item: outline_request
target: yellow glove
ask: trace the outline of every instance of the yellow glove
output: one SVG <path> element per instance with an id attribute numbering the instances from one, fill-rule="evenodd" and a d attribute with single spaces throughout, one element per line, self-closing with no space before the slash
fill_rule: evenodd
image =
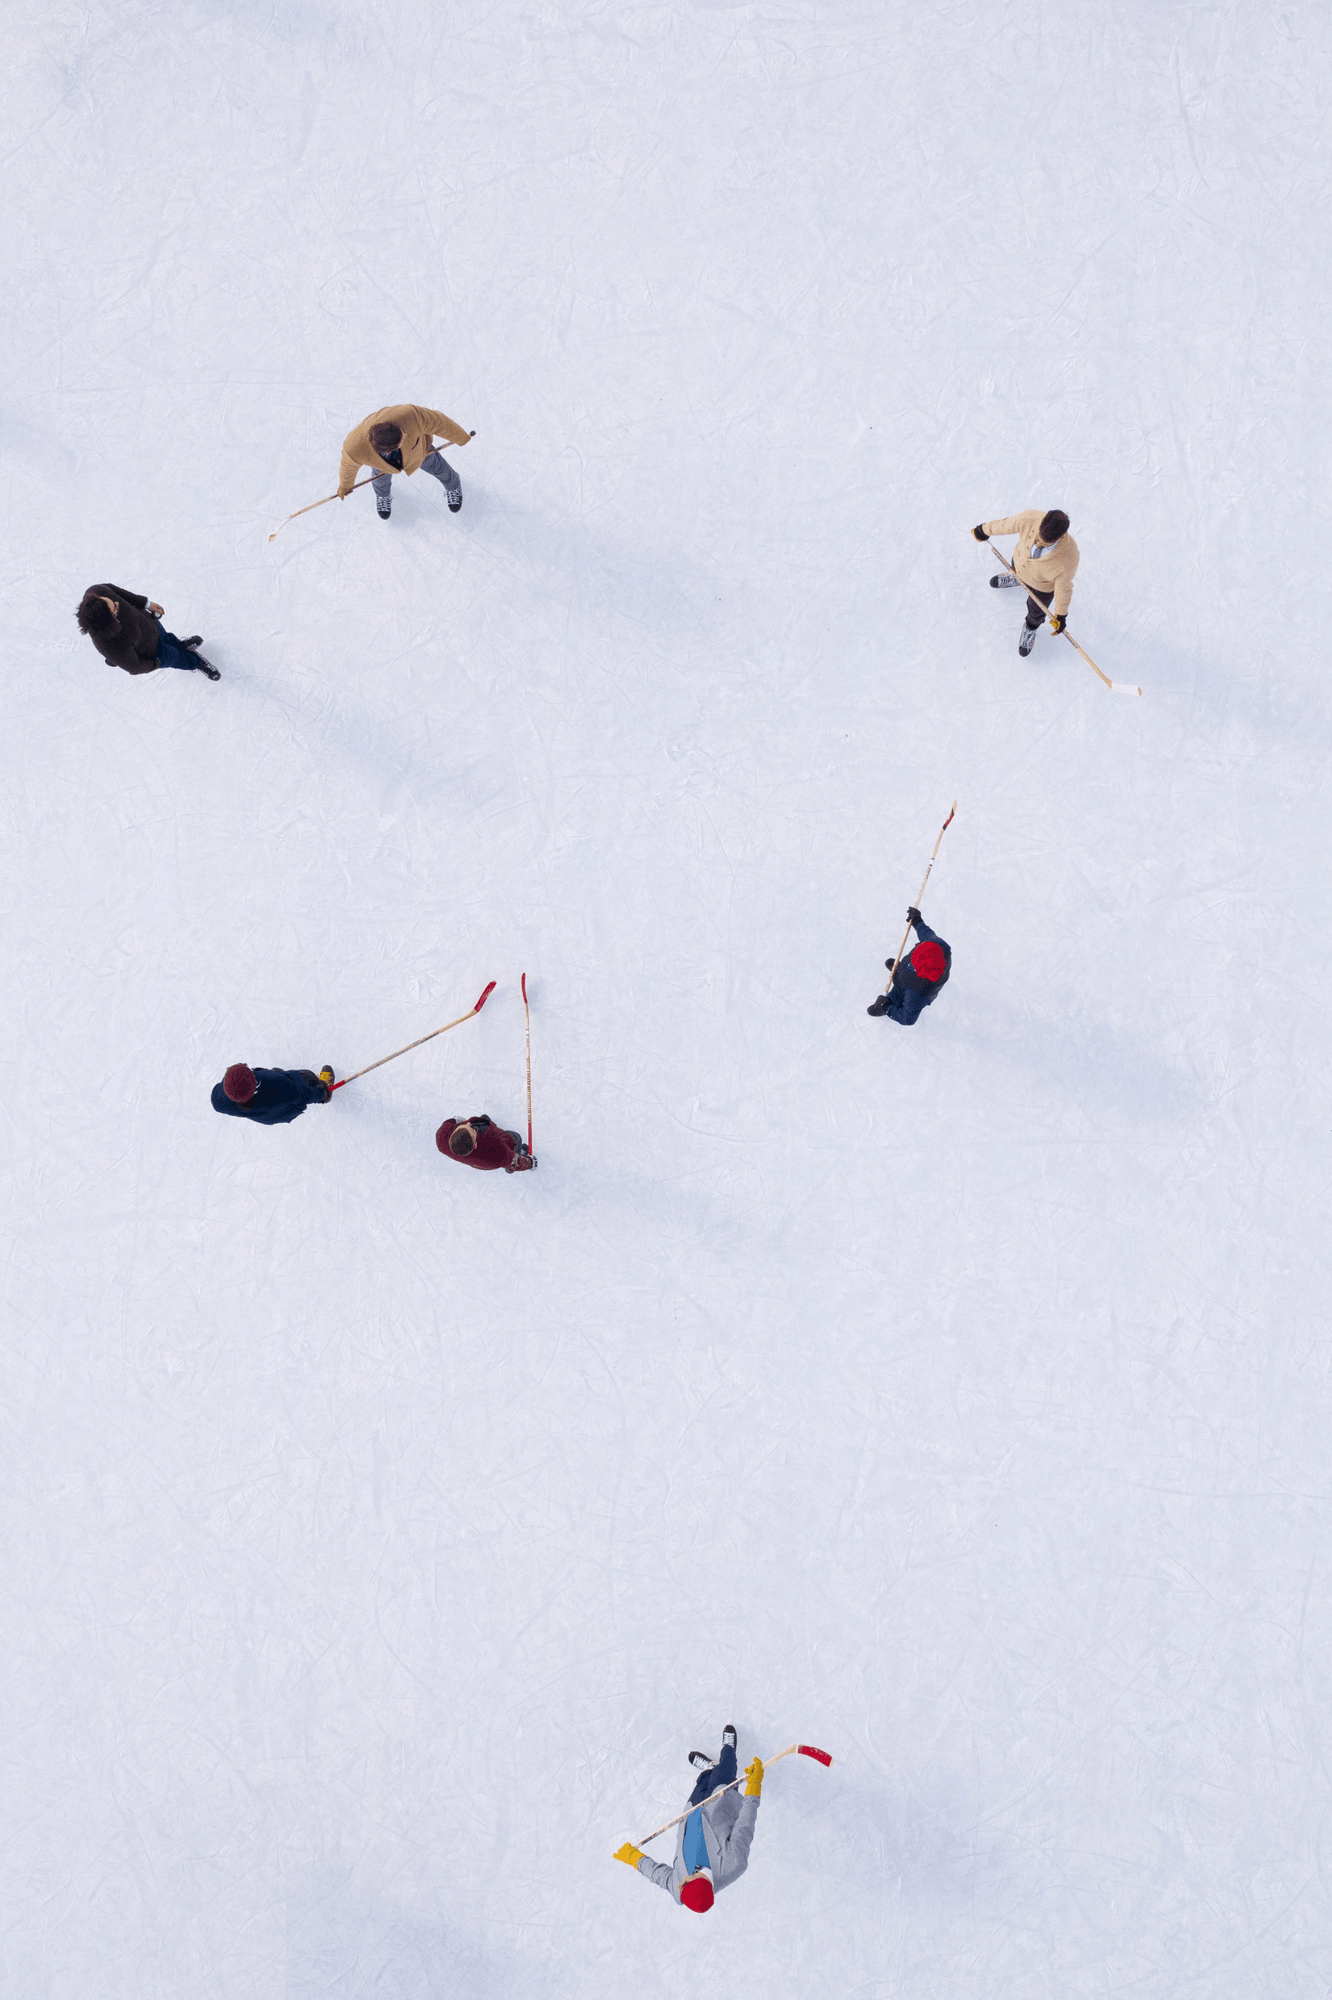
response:
<path id="1" fill-rule="evenodd" d="M 1050 626 L 1052 634 L 1059 635 L 1065 630 L 1067 621 L 1065 615 L 1052 614 L 1050 618 Z"/>
<path id="2" fill-rule="evenodd" d="M 625 1842 L 615 1853 L 613 1858 L 630 1866 L 636 1868 L 639 1861 L 643 1858 L 642 1851 L 631 1843 Z"/>
<path id="3" fill-rule="evenodd" d="M 761 1760 L 755 1757 L 746 1772 L 745 1796 L 757 1799 L 761 1796 L 764 1768 Z"/>

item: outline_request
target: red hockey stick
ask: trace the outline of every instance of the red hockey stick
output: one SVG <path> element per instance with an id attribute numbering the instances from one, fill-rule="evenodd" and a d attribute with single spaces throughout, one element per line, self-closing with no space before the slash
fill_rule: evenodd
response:
<path id="1" fill-rule="evenodd" d="M 793 1744 L 764 1762 L 765 1775 L 774 1763 L 792 1754 L 798 1754 L 812 1758 L 826 1767 L 831 1766 L 832 1758 L 830 1754 L 813 1746 L 802 1744 Z M 692 1807 L 649 1834 L 636 1844 L 642 1848 L 662 1833 L 679 1824 L 694 1809 Z M 745 1774 L 741 1773 L 735 1780 L 709 1794 L 713 1798 L 741 1783 Z"/>
<path id="2" fill-rule="evenodd" d="M 462 1016 L 438 1029 L 333 1084 L 332 1090 L 336 1091 L 357 1078 L 436 1037 L 478 1014 L 498 983 L 492 980 L 486 987 L 472 1009 Z"/>

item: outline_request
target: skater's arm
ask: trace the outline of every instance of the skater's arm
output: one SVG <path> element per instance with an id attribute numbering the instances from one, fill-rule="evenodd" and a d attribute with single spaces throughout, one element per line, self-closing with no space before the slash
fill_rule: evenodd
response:
<path id="1" fill-rule="evenodd" d="M 338 488 L 339 498 L 345 498 L 355 485 L 358 469 L 370 461 L 353 456 L 352 448 L 357 436 L 353 432 L 344 442 L 341 454 Z"/>
<path id="2" fill-rule="evenodd" d="M 667 1864 L 653 1861 L 649 1856 L 642 1854 L 636 1864 L 637 1872 L 670 1894 L 672 1868 Z"/>
<path id="3" fill-rule="evenodd" d="M 147 611 L 149 601 L 146 596 L 128 591 L 116 585 L 103 585 L 98 588 L 97 594 L 113 598 L 118 602 L 127 603 L 140 611 Z"/>
<path id="4" fill-rule="evenodd" d="M 987 536 L 1017 534 L 1022 534 L 1025 517 L 1022 513 L 985 522 L 981 524 Z"/>
<path id="5" fill-rule="evenodd" d="M 723 1868 L 728 1875 L 737 1876 L 747 1868 L 750 1850 L 754 1835 L 759 1797 L 746 1795 L 742 1801 L 740 1809 L 728 1836 L 723 1844 Z"/>
<path id="6" fill-rule="evenodd" d="M 1073 580 L 1079 564 L 1079 553 L 1074 549 L 1070 552 L 1067 568 L 1061 573 L 1056 582 L 1053 602 L 1051 609 L 1053 616 L 1065 617 L 1070 606 Z"/>
<path id="7" fill-rule="evenodd" d="M 469 433 L 442 412 L 419 406 L 422 428 L 433 436 L 441 436 L 453 445 L 462 446 L 469 442 Z"/>
<path id="8" fill-rule="evenodd" d="M 920 941 L 939 941 L 938 936 L 925 922 L 918 912 L 913 921 L 913 927 Z"/>

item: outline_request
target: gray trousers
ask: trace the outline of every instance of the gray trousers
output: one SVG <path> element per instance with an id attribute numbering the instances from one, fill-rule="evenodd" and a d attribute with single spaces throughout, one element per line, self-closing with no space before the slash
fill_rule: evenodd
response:
<path id="1" fill-rule="evenodd" d="M 456 498 L 461 491 L 461 483 L 458 474 L 437 449 L 432 449 L 422 461 L 420 469 L 430 473 L 439 480 L 451 497 Z M 390 500 L 392 483 L 391 475 L 377 475 L 371 480 L 378 507 L 382 510 Z"/>

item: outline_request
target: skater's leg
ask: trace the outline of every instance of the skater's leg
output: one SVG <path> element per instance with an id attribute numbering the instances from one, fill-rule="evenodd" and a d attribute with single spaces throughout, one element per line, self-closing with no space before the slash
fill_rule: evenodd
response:
<path id="1" fill-rule="evenodd" d="M 1032 631 L 1039 629 L 1043 622 L 1054 593 L 1029 591 L 1026 610 L 1026 624 Z"/>
<path id="2" fill-rule="evenodd" d="M 198 669 L 200 661 L 174 634 L 166 631 L 158 619 L 159 636 L 158 657 L 158 667 L 168 667 L 186 671 L 194 671 Z"/>
<path id="3" fill-rule="evenodd" d="M 460 478 L 451 464 L 437 450 L 433 450 L 423 459 L 421 468 L 434 476 L 445 487 L 450 507 L 454 512 L 461 505 L 462 493 Z"/>

